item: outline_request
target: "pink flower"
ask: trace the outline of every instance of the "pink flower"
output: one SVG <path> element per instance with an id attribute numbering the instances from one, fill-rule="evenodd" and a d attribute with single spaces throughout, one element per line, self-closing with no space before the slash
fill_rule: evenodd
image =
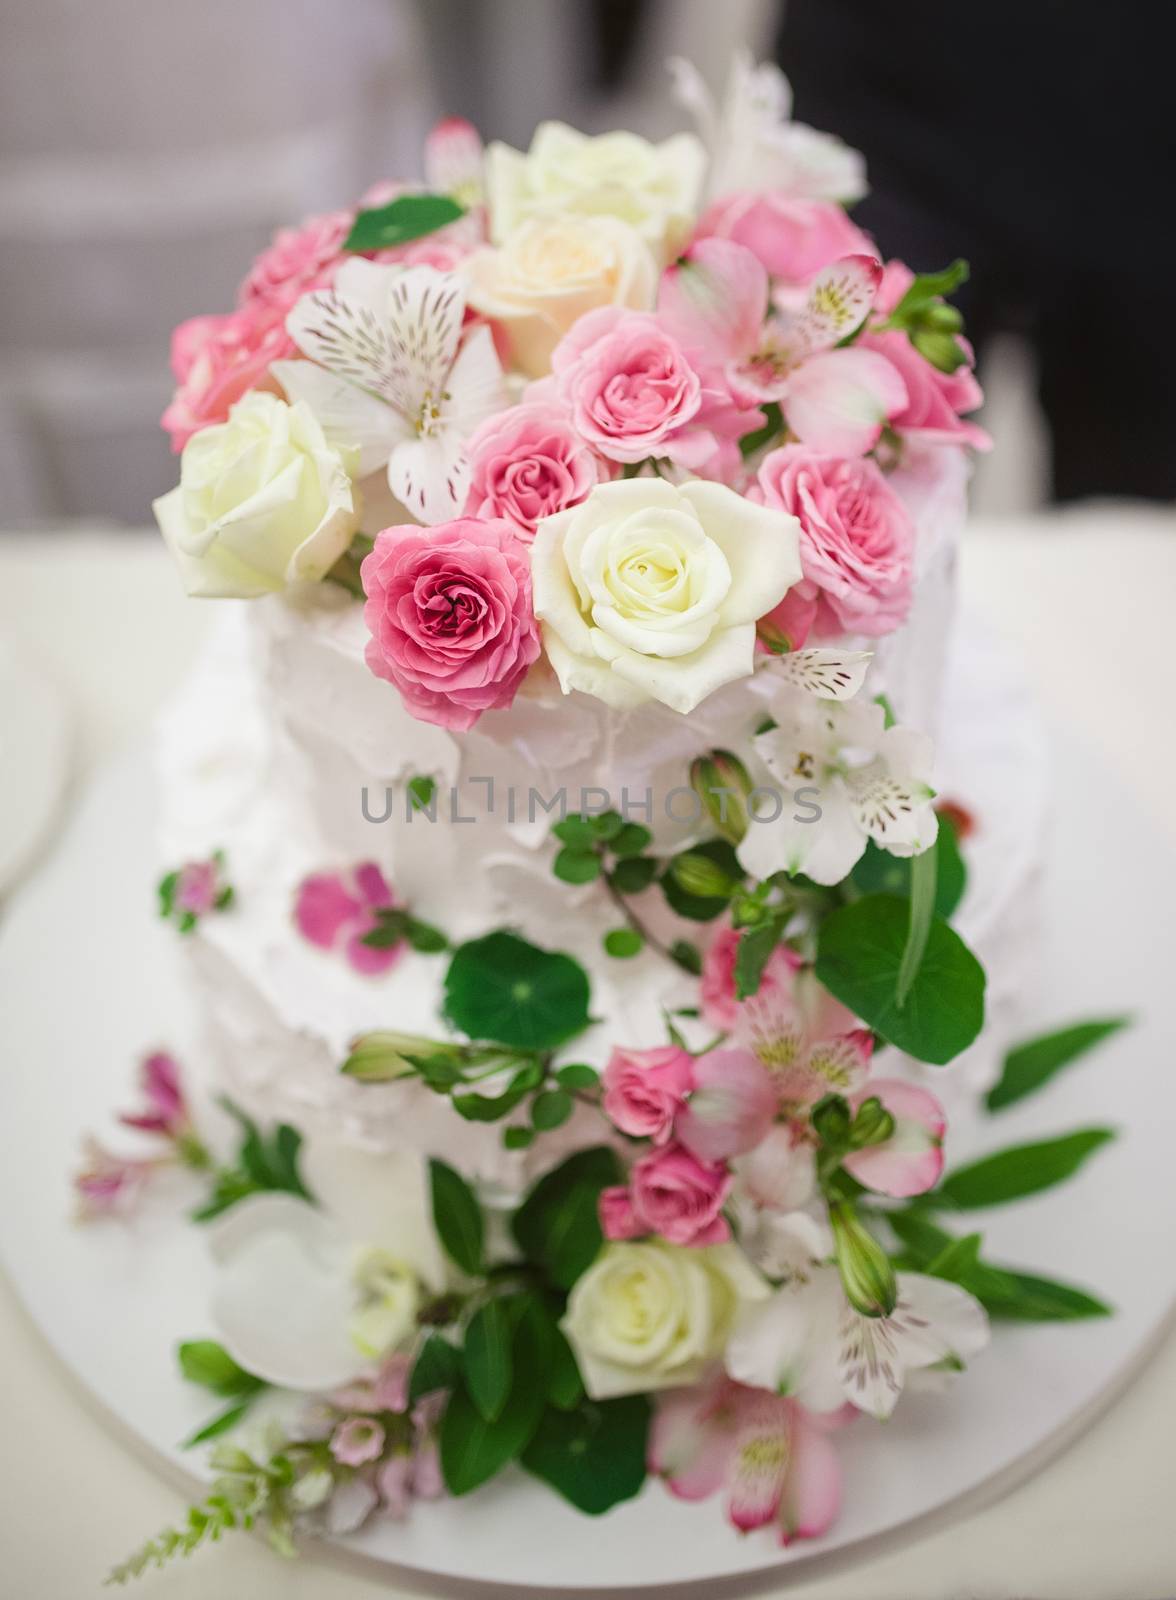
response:
<path id="1" fill-rule="evenodd" d="M 467 445 L 472 477 L 466 513 L 482 519 L 503 519 L 511 524 L 520 539 L 529 544 L 541 519 L 580 503 L 606 474 L 601 464 L 562 415 L 545 405 L 530 402 L 488 417 L 470 438 Z"/>
<path id="2" fill-rule="evenodd" d="M 159 1050 L 147 1056 L 141 1064 L 141 1085 L 147 1103 L 142 1111 L 120 1114 L 118 1120 L 126 1126 L 158 1134 L 175 1141 L 186 1136 L 191 1132 L 192 1119 L 181 1087 L 178 1064 L 170 1054 Z"/>
<path id="3" fill-rule="evenodd" d="M 980 427 L 964 417 L 983 403 L 983 393 L 970 365 L 961 366 L 952 374 L 942 372 L 919 354 L 904 331 L 895 329 L 884 332 L 866 332 L 857 343 L 863 353 L 881 354 L 889 361 L 902 381 L 907 397 L 905 404 L 890 414 L 889 423 L 900 435 L 929 443 L 965 444 L 983 452 L 992 448 L 992 438 Z"/>
<path id="4" fill-rule="evenodd" d="M 626 1240 L 638 1237 L 646 1230 L 637 1216 L 630 1190 L 622 1185 L 608 1187 L 601 1191 L 598 1202 L 598 1212 L 601 1229 L 605 1238 L 610 1241 Z"/>
<path id="5" fill-rule="evenodd" d="M 787 289 L 803 286 L 820 270 L 842 256 L 877 254 L 871 240 L 853 223 L 842 208 L 834 204 L 791 197 L 779 191 L 740 191 L 720 198 L 707 209 L 698 226 L 696 237 L 716 236 L 744 246 L 756 256 L 773 279 Z"/>
<path id="6" fill-rule="evenodd" d="M 800 552 L 805 584 L 818 601 L 813 623 L 821 634 L 851 633 L 877 637 L 893 630 L 905 620 L 911 601 L 916 533 L 905 507 L 872 460 L 818 454 L 799 445 L 787 445 L 771 452 L 761 465 L 752 498 L 791 513 L 800 522 Z M 784 618 L 772 617 L 785 632 Z"/>
<path id="7" fill-rule="evenodd" d="M 698 1058 L 694 1065 L 694 1085 L 685 1106 L 675 1121 L 675 1137 L 689 1152 L 703 1162 L 718 1163 L 750 1150 L 766 1136 L 774 1120 L 779 1099 L 770 1071 L 748 1049 L 715 1049 Z"/>
<path id="8" fill-rule="evenodd" d="M 278 230 L 269 246 L 258 255 L 238 292 L 238 304 L 245 307 L 254 301 L 288 311 L 302 294 L 330 286 L 339 265 L 346 259 L 343 244 L 353 224 L 353 212 L 342 210 L 310 217 L 298 226 Z"/>
<path id="9" fill-rule="evenodd" d="M 615 1126 L 626 1134 L 664 1144 L 669 1140 L 673 1121 L 693 1083 L 694 1059 L 683 1049 L 673 1045 L 645 1050 L 614 1049 L 603 1074 L 603 1110 Z"/>
<path id="10" fill-rule="evenodd" d="M 742 1532 L 774 1524 L 783 1545 L 795 1538 L 817 1537 L 831 1526 L 840 1511 L 840 1469 L 828 1432 L 844 1420 L 840 1412 L 818 1418 L 795 1401 L 739 1384 L 718 1373 L 708 1384 L 659 1395 L 649 1441 L 649 1470 L 665 1478 L 672 1494 L 694 1502 L 725 1488 L 729 1520 Z"/>
<path id="11" fill-rule="evenodd" d="M 217 865 L 213 860 L 186 863 L 180 870 L 175 895 L 175 904 L 178 909 L 199 916 L 213 909 L 218 891 L 218 880 Z"/>
<path id="12" fill-rule="evenodd" d="M 733 1031 L 742 1016 L 742 1004 L 736 997 L 735 966 L 741 933 L 727 922 L 717 929 L 704 956 L 700 985 L 700 1000 L 703 1017 L 710 1026 L 725 1031 Z M 773 952 L 762 975 L 759 995 L 765 996 L 782 986 L 790 991 L 793 973 L 800 964 L 799 957 L 781 944 Z"/>
<path id="13" fill-rule="evenodd" d="M 84 1167 L 74 1177 L 73 1184 L 78 1204 L 78 1221 L 89 1221 L 126 1213 L 134 1206 L 143 1187 L 161 1163 L 157 1160 L 129 1159 L 112 1153 L 91 1136 L 83 1141 Z"/>
<path id="14" fill-rule="evenodd" d="M 484 151 L 481 138 L 476 128 L 467 119 L 449 115 L 437 122 L 427 137 L 424 148 L 424 167 L 427 184 L 430 189 L 450 196 L 468 209 L 481 206 L 484 195 Z"/>
<path id="15" fill-rule="evenodd" d="M 683 1146 L 672 1144 L 655 1150 L 633 1165 L 630 1186 L 634 1214 L 641 1231 L 654 1233 L 677 1245 L 705 1245 L 725 1241 L 731 1232 L 721 1210 L 734 1180 L 724 1166 L 701 1162 Z"/>
<path id="16" fill-rule="evenodd" d="M 358 1467 L 379 1458 L 384 1448 L 385 1432 L 381 1424 L 373 1418 L 364 1416 L 353 1416 L 342 1421 L 330 1438 L 330 1452 L 341 1465 Z"/>
<path id="17" fill-rule="evenodd" d="M 885 1143 L 869 1146 L 844 1158 L 843 1164 L 852 1176 L 871 1190 L 896 1198 L 908 1198 L 930 1190 L 938 1180 L 944 1167 L 943 1140 L 948 1120 L 941 1104 L 931 1092 L 900 1080 L 874 1079 L 858 1092 L 851 1102 L 854 1112 L 866 1098 L 877 1097 L 895 1120 L 895 1131 Z"/>
<path id="18" fill-rule="evenodd" d="M 179 452 L 192 434 L 207 426 L 225 421 L 233 404 L 251 389 L 277 390 L 277 384 L 268 376 L 271 362 L 298 356 L 297 348 L 285 331 L 285 310 L 257 299 L 231 313 L 192 318 L 178 326 L 172 336 L 172 369 L 179 385 L 160 422 L 170 434 L 173 451 Z"/>
<path id="19" fill-rule="evenodd" d="M 369 975 L 385 973 L 399 960 L 404 948 L 403 940 L 385 948 L 376 948 L 362 941 L 378 925 L 380 909 L 396 907 L 396 900 L 380 868 L 374 862 L 364 862 L 345 872 L 311 874 L 298 886 L 293 915 L 300 932 L 310 942 L 325 951 L 341 950 L 354 970 Z"/>
<path id="20" fill-rule="evenodd" d="M 361 576 L 367 599 L 363 614 L 371 636 L 364 655 L 372 673 L 395 684 L 412 715 L 456 732 L 470 729 L 484 712 L 511 704 L 527 671 L 540 654 L 540 638 L 532 607 L 530 569 L 526 550 L 505 520 L 481 521 L 466 517 L 426 528 L 408 524 L 383 530 L 362 565 Z"/>

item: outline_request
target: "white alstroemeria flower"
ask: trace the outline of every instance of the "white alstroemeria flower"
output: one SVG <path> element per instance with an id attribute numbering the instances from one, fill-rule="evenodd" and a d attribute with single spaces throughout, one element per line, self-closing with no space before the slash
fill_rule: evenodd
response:
<path id="1" fill-rule="evenodd" d="M 743 1307 L 726 1351 L 727 1372 L 741 1382 L 791 1396 L 812 1411 L 834 1411 L 847 1402 L 881 1420 L 891 1415 L 910 1372 L 945 1362 L 963 1363 L 981 1351 L 989 1341 L 989 1321 L 980 1303 L 958 1285 L 922 1274 L 898 1273 L 896 1309 L 886 1317 L 867 1317 L 854 1310 L 847 1302 L 836 1267 L 821 1267 L 806 1280 L 791 1283 L 760 1304 Z"/>
<path id="2" fill-rule="evenodd" d="M 350 1381 L 414 1332 L 416 1312 L 426 1292 L 443 1288 L 447 1269 L 433 1227 L 426 1164 L 415 1152 L 382 1155 L 314 1139 L 304 1143 L 300 1161 L 302 1175 L 317 1204 L 283 1193 L 265 1193 L 238 1202 L 210 1227 L 210 1245 L 219 1269 L 212 1302 L 212 1316 L 224 1346 L 247 1371 L 283 1387 L 310 1391 L 329 1390 Z"/>
<path id="3" fill-rule="evenodd" d="M 749 52 L 740 49 L 734 57 L 722 106 L 718 106 L 694 65 L 678 57 L 669 62 L 677 100 L 694 116 L 710 158 L 706 192 L 709 201 L 741 189 L 781 189 L 794 198 L 851 203 L 867 193 L 864 157 L 835 137 L 791 120 L 792 94 L 787 78 L 773 63 L 755 64 Z"/>
<path id="4" fill-rule="evenodd" d="M 790 688 L 771 706 L 777 726 L 755 738 L 754 749 L 765 765 L 776 793 L 773 804 L 758 805 L 737 854 L 743 868 L 761 880 L 779 871 L 802 872 L 821 885 L 841 882 L 862 855 L 869 839 L 894 856 L 921 854 L 936 842 L 938 822 L 931 804 L 935 793 L 928 783 L 934 750 L 928 736 L 899 726 L 885 728 L 885 713 L 879 704 L 829 701 Z M 789 798 L 804 791 L 795 803 Z"/>
<path id="5" fill-rule="evenodd" d="M 287 317 L 287 331 L 309 360 L 276 362 L 271 368 L 290 397 L 307 402 L 332 444 L 358 447 L 360 477 L 386 466 L 389 486 L 396 499 L 423 523 L 433 525 L 459 516 L 465 508 L 471 474 L 464 444 L 478 425 L 507 404 L 503 377 L 489 329 L 483 325 L 464 335 L 465 287 L 460 277 L 425 266 L 384 266 L 357 257 L 341 267 L 333 287 L 302 296 Z"/>

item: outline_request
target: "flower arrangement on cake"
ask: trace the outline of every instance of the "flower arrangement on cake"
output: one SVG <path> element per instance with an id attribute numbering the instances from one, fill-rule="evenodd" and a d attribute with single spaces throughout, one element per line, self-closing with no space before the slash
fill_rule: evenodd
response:
<path id="1" fill-rule="evenodd" d="M 247 273 L 234 310 L 184 323 L 172 343 L 177 392 L 163 419 L 181 456 L 179 485 L 155 509 L 189 594 L 258 600 L 271 628 L 350 646 L 368 676 L 344 696 L 397 750 L 394 842 L 302 863 L 285 881 L 245 838 L 217 837 L 160 883 L 160 909 L 196 953 L 237 930 L 265 895 L 300 997 L 322 982 L 373 1024 L 354 1029 L 327 1069 L 345 1110 L 324 1129 L 325 1098 L 224 1100 L 240 1133 L 231 1156 L 162 1050 L 143 1065 L 144 1109 L 123 1118 L 151 1147 L 127 1158 L 93 1142 L 77 1190 L 91 1218 L 136 1203 L 161 1165 L 188 1171 L 218 1270 L 207 1335 L 180 1346 L 182 1375 L 225 1403 L 191 1443 L 213 1442 L 210 1496 L 116 1571 L 119 1581 L 255 1521 L 285 1553 L 301 1531 L 344 1531 L 432 1496 L 469 1494 L 514 1462 L 592 1515 L 638 1494 L 651 1476 L 688 1501 L 721 1496 L 731 1523 L 788 1541 L 822 1535 L 839 1513 L 838 1451 L 915 1387 L 949 1384 L 987 1346 L 991 1317 L 1065 1320 L 1107 1312 L 1090 1293 L 982 1258 L 980 1235 L 942 1222 L 1060 1182 L 1110 1135 L 1094 1127 L 944 1171 L 948 1116 L 935 1071 L 970 1050 L 985 1024 L 985 973 L 952 921 L 966 888 L 971 812 L 936 798 L 931 738 L 936 668 L 899 695 L 919 586 L 951 558 L 937 521 L 987 437 L 969 417 L 982 400 L 952 293 L 965 265 L 923 275 L 881 257 L 845 209 L 865 191 L 861 157 L 791 119 L 782 76 L 740 60 L 722 108 L 680 62 L 677 84 L 702 129 L 659 143 L 544 124 L 527 152 L 482 144 L 469 124 L 449 119 L 427 141 L 424 184 L 382 183 L 360 205 L 280 232 Z M 502 755 L 498 775 L 565 774 L 559 794 L 491 818 L 459 863 L 457 827 L 436 825 L 439 805 L 469 751 Z M 993 1112 L 1040 1085 L 1118 1024 L 1094 1021 L 1013 1050 L 986 1100 Z M 600 786 L 637 770 L 654 779 L 643 791 Z"/>

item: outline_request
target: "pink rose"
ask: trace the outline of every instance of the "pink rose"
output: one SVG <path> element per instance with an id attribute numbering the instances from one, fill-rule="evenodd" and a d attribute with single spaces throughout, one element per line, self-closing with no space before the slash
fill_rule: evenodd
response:
<path id="1" fill-rule="evenodd" d="M 644 1230 L 636 1215 L 630 1190 L 624 1186 L 613 1186 L 603 1190 L 599 1196 L 598 1211 L 601 1230 L 606 1239 L 613 1242 L 639 1237 Z"/>
<path id="2" fill-rule="evenodd" d="M 472 474 L 466 514 L 489 519 L 502 518 L 511 523 L 520 538 L 529 544 L 541 519 L 580 503 L 605 474 L 597 459 L 579 438 L 567 420 L 543 404 L 530 403 L 502 411 L 485 420 L 467 442 Z"/>
<path id="3" fill-rule="evenodd" d="M 686 469 L 697 468 L 715 449 L 715 437 L 703 428 L 691 426 L 703 405 L 703 384 L 678 343 L 666 333 L 654 315 L 605 306 L 582 317 L 555 348 L 551 360 L 555 391 L 581 437 L 610 460 L 634 464 L 652 456 L 668 458 Z"/>
<path id="4" fill-rule="evenodd" d="M 705 1163 L 721 1162 L 753 1149 L 766 1136 L 774 1121 L 779 1100 L 771 1073 L 751 1051 L 742 1047 L 711 1050 L 694 1063 L 694 1087 L 674 1126 L 677 1139 L 692 1154 Z"/>
<path id="5" fill-rule="evenodd" d="M 780 191 L 742 191 L 724 197 L 710 205 L 698 225 L 696 237 L 716 236 L 729 239 L 751 250 L 778 283 L 788 289 L 802 286 L 827 264 L 847 255 L 876 255 L 872 241 L 852 222 L 840 205 L 791 197 Z"/>
<path id="6" fill-rule="evenodd" d="M 180 452 L 190 436 L 204 427 L 225 421 L 233 404 L 251 389 L 279 390 L 269 375 L 270 362 L 295 357 L 300 353 L 285 331 L 283 310 L 258 300 L 227 314 L 195 317 L 179 325 L 172 334 L 171 363 L 178 387 L 160 422 L 170 434 L 173 451 Z"/>
<path id="7" fill-rule="evenodd" d="M 717 930 L 704 956 L 700 985 L 700 1000 L 703 1017 L 710 1026 L 726 1031 L 733 1029 L 742 1017 L 742 1004 L 736 997 L 735 968 L 740 932 L 727 923 Z M 759 994 L 766 997 L 779 989 L 790 994 L 795 971 L 801 965 L 798 957 L 782 944 L 774 950 L 762 975 Z"/>
<path id="8" fill-rule="evenodd" d="M 255 301 L 288 310 L 302 294 L 329 287 L 340 264 L 347 259 L 342 246 L 353 224 L 353 212 L 337 211 L 308 218 L 297 227 L 278 229 L 270 245 L 258 255 L 238 292 L 238 303 L 243 306 Z"/>
<path id="9" fill-rule="evenodd" d="M 402 525 L 383 529 L 361 567 L 361 577 L 367 598 L 363 614 L 371 636 L 364 654 L 370 671 L 394 684 L 413 716 L 455 731 L 467 731 L 485 711 L 510 705 L 527 671 L 540 654 L 540 638 L 532 607 L 530 569 L 526 550 L 504 520 L 482 521 L 464 517 L 435 526 Z"/>
<path id="10" fill-rule="evenodd" d="M 965 414 L 978 408 L 983 403 L 983 393 L 970 364 L 958 368 L 951 374 L 940 371 L 918 353 L 903 330 L 894 329 L 884 332 L 867 332 L 857 342 L 855 348 L 871 349 L 886 357 L 902 378 L 908 396 L 906 406 L 889 417 L 889 424 L 901 435 L 927 442 L 970 446 L 981 451 L 990 450 L 992 443 L 990 436 L 976 424 L 965 420 Z M 971 348 L 965 340 L 960 340 L 971 357 Z"/>
<path id="11" fill-rule="evenodd" d="M 640 1159 L 632 1168 L 630 1189 L 635 1220 L 643 1232 L 652 1232 L 677 1245 L 703 1245 L 721 1242 L 730 1237 L 730 1229 L 721 1211 L 734 1179 L 725 1166 L 701 1162 L 683 1146 L 671 1144 Z"/>
<path id="12" fill-rule="evenodd" d="M 603 1110 L 619 1130 L 634 1137 L 649 1138 L 659 1145 L 668 1141 L 673 1121 L 693 1083 L 694 1060 L 686 1051 L 675 1045 L 644 1050 L 614 1049 L 603 1074 Z"/>
<path id="13" fill-rule="evenodd" d="M 786 445 L 771 452 L 762 463 L 752 498 L 794 514 L 800 524 L 800 558 L 805 580 L 799 587 L 817 595 L 818 605 L 813 624 L 822 635 L 846 633 L 877 637 L 890 632 L 905 620 L 911 601 L 916 532 L 908 511 L 874 462 L 864 457 L 849 458 L 815 453 L 801 445 Z"/>

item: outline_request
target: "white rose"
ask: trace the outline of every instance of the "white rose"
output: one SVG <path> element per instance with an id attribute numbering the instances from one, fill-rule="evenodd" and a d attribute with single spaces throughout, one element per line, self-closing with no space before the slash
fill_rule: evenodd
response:
<path id="1" fill-rule="evenodd" d="M 706 156 L 699 139 L 684 133 L 655 145 L 633 134 L 617 131 L 593 138 L 557 121 L 540 124 L 526 154 L 498 142 L 489 145 L 486 161 L 487 194 L 492 238 L 498 243 L 506 239 L 524 218 L 542 212 L 562 211 L 611 215 L 631 224 L 653 249 L 662 265 L 669 261 L 686 242 L 697 214 Z"/>
<path id="2" fill-rule="evenodd" d="M 359 522 L 358 500 L 343 453 L 329 445 L 318 422 L 304 401 L 290 405 L 268 392 L 251 391 L 233 406 L 227 422 L 203 429 L 190 438 L 182 454 L 180 486 L 153 503 L 155 515 L 166 542 L 177 562 L 188 594 L 205 597 L 255 597 L 297 582 L 318 581 L 347 549 Z"/>
<path id="3" fill-rule="evenodd" d="M 740 1306 L 767 1297 L 769 1288 L 735 1244 L 686 1248 L 653 1241 L 609 1244 L 572 1290 L 562 1328 L 574 1351 L 588 1394 L 595 1399 L 693 1383 L 722 1352 Z"/>
<path id="4" fill-rule="evenodd" d="M 551 350 L 582 315 L 601 306 L 620 305 L 645 311 L 653 308 L 659 269 L 648 246 L 630 225 L 612 216 L 563 214 L 524 220 L 498 248 L 486 247 L 476 252 L 466 264 L 470 304 L 503 328 L 509 341 L 512 364 L 533 378 L 549 372 Z"/>
<path id="5" fill-rule="evenodd" d="M 750 502 L 720 484 L 695 479 L 677 486 L 654 477 L 598 485 L 580 506 L 541 521 L 531 550 L 534 606 L 542 625 L 544 648 L 565 693 L 581 689 L 622 710 L 655 699 L 684 714 L 727 682 L 749 675 L 754 667 L 757 620 L 775 607 L 801 575 L 798 521 L 787 513 Z"/>

